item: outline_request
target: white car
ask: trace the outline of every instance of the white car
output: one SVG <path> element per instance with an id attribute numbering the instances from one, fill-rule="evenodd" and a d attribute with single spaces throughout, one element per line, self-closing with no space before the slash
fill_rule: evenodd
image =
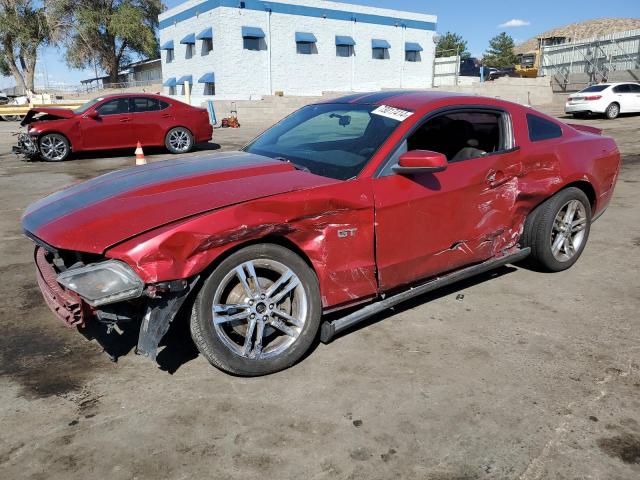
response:
<path id="1" fill-rule="evenodd" d="M 618 83 L 604 83 L 591 86 L 569 96 L 565 105 L 565 112 L 576 117 L 591 113 L 605 114 L 607 118 L 612 119 L 616 118 L 620 113 L 627 113 L 640 112 L 640 83 L 620 82 Z"/>

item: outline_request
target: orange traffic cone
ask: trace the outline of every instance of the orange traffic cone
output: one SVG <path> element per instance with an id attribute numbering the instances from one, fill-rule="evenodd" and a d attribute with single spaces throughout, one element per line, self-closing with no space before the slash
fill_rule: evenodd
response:
<path id="1" fill-rule="evenodd" d="M 142 147 L 140 142 L 138 140 L 137 145 L 135 152 L 136 159 L 136 165 L 144 165 L 147 163 L 144 154 Z"/>

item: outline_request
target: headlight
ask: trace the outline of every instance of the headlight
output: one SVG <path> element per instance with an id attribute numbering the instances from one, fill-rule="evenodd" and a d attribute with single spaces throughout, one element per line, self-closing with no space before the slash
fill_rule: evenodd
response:
<path id="1" fill-rule="evenodd" d="M 58 275 L 57 281 L 66 288 L 77 293 L 92 306 L 96 306 L 139 297 L 142 293 L 145 284 L 128 265 L 118 261 L 110 260 L 104 262 L 67 270 Z"/>

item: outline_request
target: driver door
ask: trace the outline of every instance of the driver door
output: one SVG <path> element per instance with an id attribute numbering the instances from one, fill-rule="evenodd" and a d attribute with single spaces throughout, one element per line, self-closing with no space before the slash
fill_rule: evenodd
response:
<path id="1" fill-rule="evenodd" d="M 513 139 L 501 138 L 508 129 L 500 124 L 510 119 L 501 112 L 477 115 L 461 113 L 457 118 L 471 123 L 473 128 L 467 131 L 468 139 L 457 137 L 450 130 L 457 127 L 451 114 L 448 119 L 431 118 L 399 145 L 380 175 L 373 180 L 376 217 L 376 257 L 380 287 L 386 290 L 490 258 L 504 243 L 504 237 L 510 235 L 509 226 L 513 217 L 513 199 L 509 194 L 508 183 L 520 169 L 520 152 L 513 148 Z M 397 174 L 392 170 L 402 152 L 416 149 L 437 151 L 446 155 L 449 162 L 446 170 L 434 173 Z"/>
<path id="2" fill-rule="evenodd" d="M 85 150 L 129 148 L 135 146 L 136 141 L 134 132 L 131 122 L 132 119 L 129 110 L 129 100 L 127 96 L 106 101 L 94 108 L 98 116 L 93 118 L 85 114 L 81 120 L 80 125 L 82 133 L 83 145 Z"/>

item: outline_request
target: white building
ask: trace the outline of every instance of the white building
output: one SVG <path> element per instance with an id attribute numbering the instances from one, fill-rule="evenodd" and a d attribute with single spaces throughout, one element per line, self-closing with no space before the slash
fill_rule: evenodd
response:
<path id="1" fill-rule="evenodd" d="M 166 94 L 182 94 L 185 81 L 189 81 L 194 99 L 244 99 L 282 92 L 286 95 L 319 95 L 324 91 L 366 91 L 387 88 L 425 88 L 431 86 L 435 53 L 434 39 L 436 24 L 436 16 L 320 0 L 278 0 L 273 2 L 256 0 L 190 0 L 159 15 L 163 81 Z"/>

